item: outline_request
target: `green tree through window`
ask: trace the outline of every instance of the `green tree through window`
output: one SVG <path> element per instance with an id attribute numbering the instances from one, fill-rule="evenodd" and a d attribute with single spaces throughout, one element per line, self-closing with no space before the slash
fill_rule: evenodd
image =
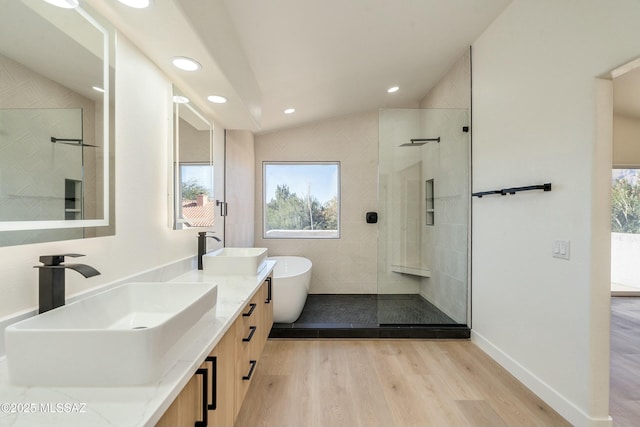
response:
<path id="1" fill-rule="evenodd" d="M 640 233 L 640 180 L 638 174 L 638 170 L 632 169 L 626 169 L 624 170 L 614 170 L 614 177 L 612 180 L 612 205 L 611 228 L 612 232 L 625 233 Z"/>
<path id="2" fill-rule="evenodd" d="M 281 164 L 265 163 L 264 169 L 265 187 L 264 225 L 265 237 L 289 238 L 338 238 L 339 212 L 338 185 L 338 163 L 303 163 Z"/>

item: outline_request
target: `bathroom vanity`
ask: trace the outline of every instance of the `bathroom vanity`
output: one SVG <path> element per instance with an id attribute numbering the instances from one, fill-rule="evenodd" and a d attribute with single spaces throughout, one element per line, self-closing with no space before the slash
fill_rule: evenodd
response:
<path id="1" fill-rule="evenodd" d="M 255 276 L 245 275 L 213 276 L 194 269 L 173 277 L 168 281 L 188 283 L 199 282 L 216 283 L 218 292 L 216 308 L 203 316 L 180 340 L 184 344 L 174 363 L 156 380 L 146 384 L 131 386 L 18 386 L 10 384 L 6 357 L 0 357 L 0 426 L 19 426 L 36 425 L 59 426 L 168 426 L 195 425 L 198 420 L 202 426 L 233 425 L 252 379 L 273 320 L 272 311 L 270 278 L 275 262 L 268 260 L 266 266 Z"/>
<path id="2" fill-rule="evenodd" d="M 271 297 L 271 276 L 268 276 L 263 282 L 253 296 L 233 322 L 229 328 L 156 425 L 160 427 L 223 426 L 233 426 L 242 404 L 273 323 L 273 307 Z"/>

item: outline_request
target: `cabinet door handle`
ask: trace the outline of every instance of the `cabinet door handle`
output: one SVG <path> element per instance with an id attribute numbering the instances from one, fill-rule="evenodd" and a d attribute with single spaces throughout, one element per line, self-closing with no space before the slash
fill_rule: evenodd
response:
<path id="1" fill-rule="evenodd" d="M 268 277 L 266 278 L 267 286 L 267 298 L 265 301 L 266 304 L 269 304 L 272 300 L 272 277 Z"/>
<path id="2" fill-rule="evenodd" d="M 246 381 L 250 380 L 254 372 L 256 365 L 257 361 L 255 360 L 250 360 L 249 362 L 251 366 L 249 371 L 247 375 L 242 377 L 243 380 Z"/>
<path id="3" fill-rule="evenodd" d="M 197 427 L 208 427 L 208 370 L 205 368 L 199 368 L 195 374 L 202 376 L 202 420 L 198 421 L 195 421 L 194 426 Z"/>
<path id="4" fill-rule="evenodd" d="M 217 357 L 213 356 L 208 356 L 205 360 L 206 362 L 211 363 L 211 386 L 210 390 L 212 403 L 207 405 L 208 410 L 217 410 Z"/>
<path id="5" fill-rule="evenodd" d="M 253 313 L 258 304 L 254 303 L 250 303 L 250 309 L 247 313 L 243 313 L 242 316 L 245 317 L 250 317 Z"/>
<path id="6" fill-rule="evenodd" d="M 248 336 L 243 338 L 242 339 L 243 342 L 250 342 L 252 339 L 257 329 L 257 327 L 255 326 L 250 326 L 250 332 Z"/>

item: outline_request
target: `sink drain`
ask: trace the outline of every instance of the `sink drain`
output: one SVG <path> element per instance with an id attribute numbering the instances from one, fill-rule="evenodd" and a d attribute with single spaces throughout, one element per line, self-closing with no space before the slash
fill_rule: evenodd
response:
<path id="1" fill-rule="evenodd" d="M 146 326 L 138 326 L 131 328 L 134 330 L 141 329 L 145 329 L 148 327 Z"/>

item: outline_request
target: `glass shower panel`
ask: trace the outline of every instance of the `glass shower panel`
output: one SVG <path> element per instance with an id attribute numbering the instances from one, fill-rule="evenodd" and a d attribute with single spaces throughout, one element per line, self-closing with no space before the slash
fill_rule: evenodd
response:
<path id="1" fill-rule="evenodd" d="M 467 324 L 468 296 L 470 198 L 470 157 L 469 114 L 467 109 L 381 109 L 379 120 L 379 219 L 377 316 L 379 325 L 396 325 Z"/>

